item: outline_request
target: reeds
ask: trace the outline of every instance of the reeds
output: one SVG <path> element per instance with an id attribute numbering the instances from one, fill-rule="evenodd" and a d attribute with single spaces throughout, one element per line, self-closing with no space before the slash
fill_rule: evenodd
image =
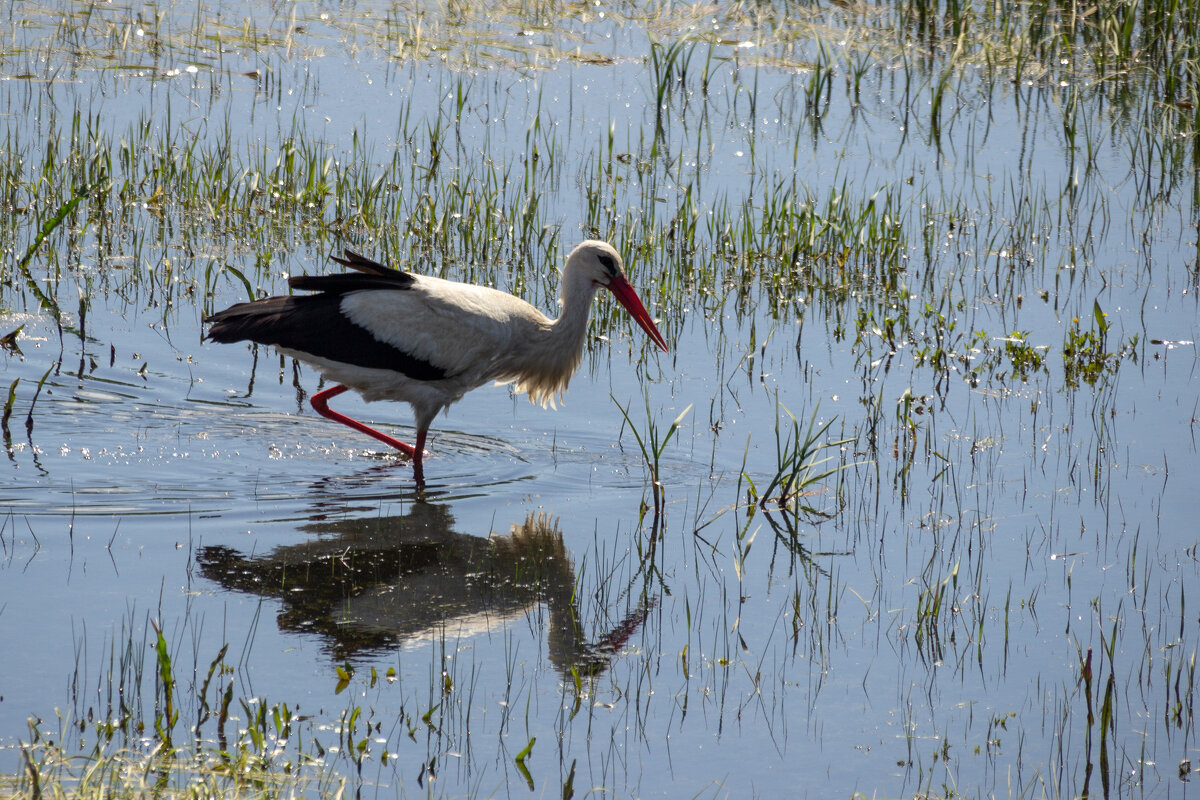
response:
<path id="1" fill-rule="evenodd" d="M 1151 337 L 1150 327 L 1186 320 L 1198 281 L 1198 12 L 1183 3 L 1068 5 L 1007 0 L 988 4 L 911 0 L 890 4 L 553 7 L 543 3 L 390 7 L 377 16 L 313 18 L 246 8 L 241 19 L 103 4 L 45 13 L 11 33 L 9 111 L 0 129 L 0 307 L 31 319 L 10 325 L 12 378 L 0 427 L 13 468 L 22 468 L 11 419 L 49 433 L 70 386 L 86 384 L 106 316 L 151 312 L 158 331 L 197 333 L 197 319 L 225 303 L 285 290 L 285 273 L 325 270 L 324 255 L 348 244 L 418 271 L 508 288 L 552 313 L 562 252 L 584 235 L 613 240 L 672 345 L 672 359 L 648 360 L 611 303 L 598 307 L 586 367 L 594 379 L 614 357 L 642 382 L 644 414 L 612 398 L 634 438 L 634 483 L 586 484 L 615 498 L 593 535 L 604 566 L 568 589 L 600 606 L 619 564 L 637 574 L 663 619 L 627 671 L 601 679 L 581 667 L 542 686 L 537 664 L 504 633 L 496 683 L 485 686 L 442 640 L 403 701 L 373 709 L 354 696 L 377 679 L 363 664 L 326 664 L 332 694 L 345 703 L 319 712 L 330 731 L 293 746 L 314 728 L 294 703 L 240 697 L 223 647 L 187 680 L 162 629 L 113 644 L 107 681 L 68 721 L 105 743 L 93 761 L 75 762 L 62 740 L 34 731 L 11 786 L 30 795 L 73 783 L 101 792 L 160 793 L 194 783 L 231 796 L 338 788 L 314 765 L 336 747 L 336 768 L 359 779 L 397 757 L 376 741 L 389 726 L 421 750 L 403 754 L 403 776 L 425 794 L 486 794 L 478 758 L 453 777 L 454 761 L 484 729 L 502 742 L 489 762 L 535 792 L 557 768 L 565 796 L 593 783 L 619 794 L 632 742 L 658 757 L 663 726 L 676 741 L 772 728 L 772 744 L 789 759 L 806 733 L 837 754 L 845 704 L 879 710 L 899 749 L 865 723 L 850 746 L 865 775 L 888 775 L 882 794 L 1063 796 L 1116 791 L 1117 777 L 1185 744 L 1194 733 L 1195 638 L 1182 587 L 1190 585 L 1194 547 L 1146 558 L 1127 531 L 1172 527 L 1142 472 L 1174 488 L 1192 450 L 1148 458 L 1132 429 L 1150 395 L 1125 403 L 1117 377 L 1192 358 L 1190 328 Z M 387 111 L 323 124 L 316 109 L 328 97 L 311 53 L 354 51 L 395 94 Z M 107 114 L 107 97 L 149 87 L 167 98 L 127 117 Z M 437 498 L 480 518 L 487 487 Z M 14 348 L 47 324 L 60 347 Z M 1113 593 L 1136 598 L 1136 615 L 1100 607 Z M 142 357 L 123 376 L 161 388 Z M 0 544 L 11 559 L 15 513 L 0 523 Z M 707 426 L 688 427 L 688 410 L 708 403 Z M 598 101 L 611 81 L 629 104 Z M 630 533 L 652 516 L 650 547 Z M 1191 405 L 1174 409 L 1185 441 Z M 62 91 L 67 75 L 97 92 Z"/>
<path id="2" fill-rule="evenodd" d="M 183 797 L 197 791 L 241 798 L 309 791 L 321 797 L 338 795 L 346 785 L 319 767 L 320 744 L 311 739 L 315 752 L 307 751 L 301 723 L 287 704 L 271 704 L 259 699 L 237 699 L 242 713 L 233 737 L 228 730 L 235 695 L 233 679 L 222 679 L 234 670 L 225 660 L 229 645 L 220 648 L 198 685 L 178 680 L 175 655 L 157 622 L 148 621 L 149 647 L 144 649 L 128 619 L 120 631 L 128 639 L 112 641 L 107 674 L 100 677 L 99 692 L 92 694 L 79 684 L 88 667 L 77 663 L 73 686 L 109 705 L 106 711 L 91 705 L 59 717 L 60 731 L 47 736 L 40 721 L 30 720 L 28 737 L 20 746 L 24 768 L 19 774 L 0 776 L 0 789 L 32 796 L 135 797 L 148 793 L 168 797 Z M 153 672 L 154 699 L 148 705 L 142 695 L 145 672 Z M 185 708 L 196 714 L 184 737 L 176 734 Z M 145 717 L 147 705 L 154 707 L 151 717 Z"/>
<path id="3" fill-rule="evenodd" d="M 651 491 L 653 512 L 656 519 L 662 514 L 665 502 L 665 491 L 662 479 L 662 456 L 671 440 L 676 434 L 693 406 L 686 407 L 667 428 L 665 432 L 661 432 L 658 425 L 650 413 L 649 401 L 647 397 L 647 418 L 644 428 L 639 428 L 630 416 L 627 406 L 623 406 L 613 397 L 613 401 L 621 412 L 625 424 L 633 435 L 647 469 Z M 646 506 L 643 500 L 643 514 Z"/>

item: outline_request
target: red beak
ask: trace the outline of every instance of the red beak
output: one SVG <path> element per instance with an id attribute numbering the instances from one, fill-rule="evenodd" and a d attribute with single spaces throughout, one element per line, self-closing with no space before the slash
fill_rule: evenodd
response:
<path id="1" fill-rule="evenodd" d="M 607 287 L 639 325 L 662 351 L 669 352 L 666 342 L 634 290 L 625 278 L 619 275 L 611 280 Z"/>

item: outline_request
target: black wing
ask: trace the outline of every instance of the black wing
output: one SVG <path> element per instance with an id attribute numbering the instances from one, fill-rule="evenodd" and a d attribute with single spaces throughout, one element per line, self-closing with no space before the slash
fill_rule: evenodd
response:
<path id="1" fill-rule="evenodd" d="M 342 294 L 353 291 L 376 289 L 394 290 L 410 288 L 414 282 L 414 276 L 406 272 L 390 268 L 347 249 L 343 251 L 346 258 L 331 256 L 332 260 L 350 268 L 361 274 L 347 273 L 319 276 L 296 276 L 289 278 L 288 283 L 294 289 L 318 291 L 336 294 Z"/>
<path id="2" fill-rule="evenodd" d="M 348 249 L 343 250 L 345 258 L 340 258 L 336 256 L 331 256 L 332 260 L 357 271 L 376 276 L 391 277 L 402 276 L 411 282 L 412 276 L 407 273 L 386 266 Z"/>
<path id="3" fill-rule="evenodd" d="M 446 370 L 378 339 L 367 329 L 351 321 L 341 310 L 342 296 L 348 292 L 366 290 L 403 290 L 413 285 L 414 277 L 407 273 L 387 268 L 346 250 L 348 259 L 334 259 L 364 273 L 292 277 L 288 282 L 293 288 L 315 290 L 319 294 L 296 296 L 277 296 L 234 305 L 205 319 L 210 326 L 205 339 L 221 343 L 247 341 L 276 346 L 325 359 L 361 367 L 392 370 L 418 380 L 438 380 L 448 377 Z"/>

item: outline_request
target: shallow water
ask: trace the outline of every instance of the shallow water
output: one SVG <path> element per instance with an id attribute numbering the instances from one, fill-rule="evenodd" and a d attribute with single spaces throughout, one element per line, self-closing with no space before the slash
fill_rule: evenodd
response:
<path id="1" fill-rule="evenodd" d="M 1081 113 L 1098 134 L 1090 169 L 1063 147 L 1060 86 L 960 83 L 939 138 L 886 61 L 869 71 L 857 106 L 837 86 L 819 127 L 802 101 L 809 75 L 798 59 L 756 63 L 730 38 L 707 91 L 674 96 L 658 140 L 647 22 L 577 17 L 528 37 L 495 20 L 411 57 L 346 22 L 378 19 L 383 8 L 295 8 L 306 29 L 284 47 L 289 19 L 262 9 L 224 11 L 227 37 L 247 14 L 276 38 L 214 56 L 181 35 L 119 70 L 77 53 L 58 80 L 9 80 L 7 131 L 20 143 L 61 133 L 72 107 L 87 108 L 116 140 L 138 123 L 218 144 L 228 123 L 241 153 L 281 153 L 295 132 L 317 137 L 334 160 L 366 141 L 365 174 L 400 154 L 425 163 L 431 126 L 447 131 L 432 194 L 459 183 L 500 201 L 539 196 L 535 215 L 551 246 L 528 253 L 511 218 L 491 259 L 458 260 L 406 230 L 415 202 L 378 227 L 334 222 L 236 236 L 223 218 L 157 212 L 148 188 L 132 224 L 102 245 L 85 225 L 31 267 L 63 308 L 65 333 L 17 278 L 3 289 L 2 334 L 21 326 L 20 354 L 4 354 L 0 382 L 16 385 L 0 504 L 0 636 L 13 649 L 0 681 L 0 764 L 16 775 L 31 716 L 44 737 L 70 742 L 60 726 L 104 717 L 127 642 L 139 664 L 141 714 L 154 717 L 152 618 L 163 626 L 182 691 L 194 691 L 223 644 L 227 679 L 251 708 L 283 702 L 304 716 L 306 748 L 365 795 L 516 795 L 541 794 L 602 789 L 618 796 L 1076 796 L 1103 783 L 1109 795 L 1188 796 L 1178 765 L 1197 754 L 1191 691 L 1199 633 L 1190 592 L 1198 584 L 1196 210 L 1184 184 L 1150 192 L 1125 128 L 1098 102 Z M 633 281 L 673 346 L 665 356 L 606 312 L 561 409 L 542 411 L 498 386 L 476 390 L 435 422 L 422 494 L 404 460 L 309 410 L 318 376 L 264 349 L 201 343 L 203 313 L 246 298 L 233 266 L 261 293 L 284 292 L 286 274 L 329 271 L 324 255 L 338 247 L 413 257 L 410 268 L 493 282 L 554 311 L 553 260 L 584 235 L 596 164 L 608 163 L 611 238 L 624 243 Z M 869 256 L 818 252 L 776 272 L 738 258 L 768 245 L 722 235 L 723 208 L 761 220 L 792 181 L 818 203 L 843 190 L 847 205 L 878 195 L 907 242 L 899 288 Z M 797 514 L 750 502 L 770 482 L 791 427 L 830 419 L 834 474 L 810 487 Z M 1104 310 L 1106 365 L 1091 383 L 1062 354 L 1068 330 L 1097 331 L 1094 309 Z M 649 468 L 621 408 L 642 435 L 688 413 L 658 462 L 665 506 L 654 512 Z M 405 438 L 413 432 L 406 407 L 342 397 L 337 408 Z M 1022 381 L 1003 347 L 1014 330 L 1047 358 Z M 663 248 L 692 193 L 701 250 Z M 67 56 L 9 55 L 45 76 Z M 953 366 L 938 372 L 921 351 L 941 341 Z M 342 741 L 355 708 L 366 757 Z M 446 239 L 487 219 L 442 219 Z M 20 228 L 4 246 L 20 255 L 36 231 Z M 195 10 L 165 7 L 178 34 Z M 1113 723 L 1088 721 L 1107 699 Z"/>

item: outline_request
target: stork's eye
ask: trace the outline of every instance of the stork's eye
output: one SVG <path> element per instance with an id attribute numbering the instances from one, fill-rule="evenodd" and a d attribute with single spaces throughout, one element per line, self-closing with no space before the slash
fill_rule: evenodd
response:
<path id="1" fill-rule="evenodd" d="M 610 276 L 617 274 L 617 267 L 615 259 L 610 255 L 602 253 L 597 255 L 597 258 Z"/>

